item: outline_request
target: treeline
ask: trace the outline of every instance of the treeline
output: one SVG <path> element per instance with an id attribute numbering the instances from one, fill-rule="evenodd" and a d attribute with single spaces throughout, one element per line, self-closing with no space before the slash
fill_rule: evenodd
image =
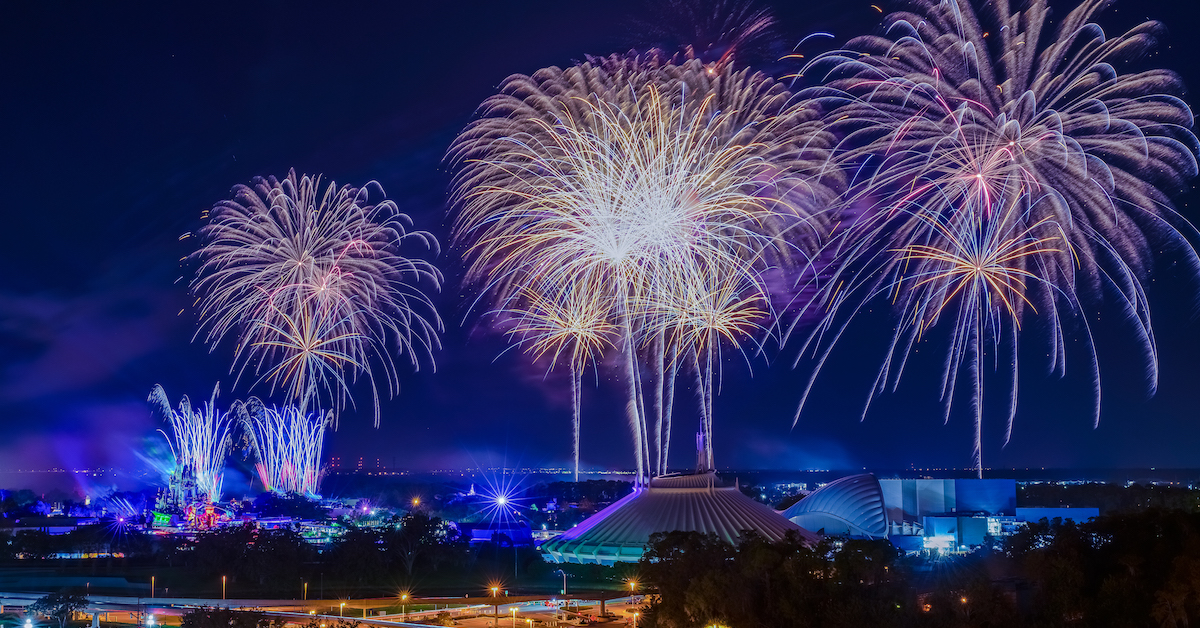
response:
<path id="1" fill-rule="evenodd" d="M 1101 514 L 1125 513 L 1139 511 L 1149 508 L 1174 509 L 1192 512 L 1200 512 L 1200 491 L 1183 486 L 1140 484 L 1122 485 L 1102 483 L 1068 484 L 1025 484 L 1018 487 L 1016 504 L 1021 507 L 1097 507 Z"/>
<path id="2" fill-rule="evenodd" d="M 118 553 L 122 556 L 93 558 L 80 561 L 48 561 L 40 566 L 99 575 L 141 573 L 157 573 L 160 596 L 169 585 L 179 592 L 212 594 L 224 580 L 237 597 L 267 596 L 300 597 L 305 582 L 312 597 L 331 595 L 394 594 L 398 586 L 415 582 L 479 589 L 478 583 L 508 575 L 505 581 L 511 583 L 514 572 L 549 579 L 536 552 L 488 543 L 471 545 L 455 525 L 419 510 L 374 527 L 350 527 L 320 550 L 294 529 L 259 529 L 251 525 L 233 526 L 199 533 L 194 536 L 150 534 L 135 526 L 117 525 L 85 526 L 65 535 L 50 535 L 41 531 L 23 531 L 14 535 L 0 534 L 0 564 L 28 567 L 56 555 L 87 553 Z"/>
<path id="3" fill-rule="evenodd" d="M 809 548 L 794 537 L 773 543 L 751 534 L 736 547 L 693 533 L 657 534 L 641 566 L 641 580 L 654 588 L 641 625 L 647 628 L 697 628 L 710 625 L 845 628 L 871 626 L 949 628 L 1020 627 L 1137 628 L 1187 626 L 1200 622 L 1200 514 L 1154 509 L 1138 513 L 1106 516 L 1082 525 L 1058 521 L 1033 524 L 1006 540 L 1002 549 L 962 557 L 908 558 L 900 556 L 886 541 L 827 541 Z"/>

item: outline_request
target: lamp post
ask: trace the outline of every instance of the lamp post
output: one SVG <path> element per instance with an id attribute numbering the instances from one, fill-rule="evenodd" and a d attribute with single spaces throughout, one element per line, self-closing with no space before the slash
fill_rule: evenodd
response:
<path id="1" fill-rule="evenodd" d="M 633 628 L 637 628 L 638 619 L 640 615 L 640 613 L 636 612 L 634 614 L 634 619 Z"/>
<path id="2" fill-rule="evenodd" d="M 152 599 L 156 598 L 155 597 L 155 583 L 156 577 L 152 574 L 151 581 L 151 587 Z"/>
<path id="3" fill-rule="evenodd" d="M 408 593 L 401 593 L 402 609 L 402 616 L 405 621 L 406 619 L 406 604 L 408 597 Z"/>
<path id="4" fill-rule="evenodd" d="M 342 617 L 344 613 L 344 607 L 346 606 L 346 602 L 342 602 L 340 603 L 339 612 L 339 617 Z"/>
<path id="5" fill-rule="evenodd" d="M 494 586 L 491 589 L 494 605 L 494 619 L 493 626 L 498 626 L 498 587 Z"/>
<path id="6" fill-rule="evenodd" d="M 303 583 L 303 600 L 306 601 L 307 599 L 307 594 L 308 584 L 305 580 Z"/>
<path id="7" fill-rule="evenodd" d="M 510 627 L 515 628 L 515 618 L 516 608 L 514 607 L 510 607 L 511 616 L 512 616 Z"/>
<path id="8" fill-rule="evenodd" d="M 223 575 L 222 578 L 222 601 L 226 600 L 226 585 L 227 577 Z"/>

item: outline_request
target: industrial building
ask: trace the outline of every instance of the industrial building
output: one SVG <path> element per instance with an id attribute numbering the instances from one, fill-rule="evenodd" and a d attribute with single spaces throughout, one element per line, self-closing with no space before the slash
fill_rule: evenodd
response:
<path id="1" fill-rule="evenodd" d="M 964 551 L 983 545 L 989 537 L 1000 538 L 1013 533 L 1023 524 L 1045 518 L 1071 520 L 1081 523 L 1099 515 L 1097 508 L 1017 508 L 1016 503 L 1016 481 L 1011 479 L 880 479 L 871 474 L 860 474 L 839 479 L 818 489 L 782 513 L 789 520 L 809 530 L 860 538 L 888 539 L 899 548 L 908 551 L 932 550 L 945 552 Z"/>

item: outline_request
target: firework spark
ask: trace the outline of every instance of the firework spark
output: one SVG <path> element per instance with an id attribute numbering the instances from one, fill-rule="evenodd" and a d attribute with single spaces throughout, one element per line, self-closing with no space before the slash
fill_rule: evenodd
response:
<path id="1" fill-rule="evenodd" d="M 313 496 L 317 494 L 321 473 L 321 457 L 325 431 L 333 424 L 333 413 L 318 410 L 306 413 L 295 406 L 268 407 L 255 397 L 246 403 L 246 412 L 243 418 L 246 432 L 257 460 L 256 469 L 263 484 L 268 490 L 286 494 L 295 493 Z"/>
<path id="2" fill-rule="evenodd" d="M 194 482 L 198 493 L 212 502 L 220 502 L 225 461 L 231 448 L 233 419 L 229 414 L 218 411 L 215 404 L 219 388 L 215 386 L 211 399 L 199 409 L 194 409 L 187 396 L 182 397 L 177 410 L 173 410 L 164 389 L 159 385 L 155 385 L 148 399 L 154 409 L 171 427 L 171 434 L 162 433 L 168 438 L 175 461 L 171 481 L 172 487 L 179 487 L 187 483 Z"/>
<path id="3" fill-rule="evenodd" d="M 360 188 L 330 184 L 322 194 L 320 177 L 298 176 L 293 170 L 284 180 L 256 178 L 252 186 L 235 186 L 233 199 L 217 203 L 200 235 L 204 245 L 194 256 L 199 266 L 191 287 L 199 305 L 200 335 L 213 348 L 229 335 L 238 338 L 233 368 L 240 377 L 248 372 L 274 389 L 282 389 L 302 409 L 325 401 L 338 410 L 351 401 L 350 386 L 361 376 L 369 381 L 378 424 L 380 387 L 395 396 L 399 387 L 394 355 L 407 356 L 414 368 L 437 347 L 441 322 L 424 288 L 439 289 L 442 274 L 429 262 L 400 255 L 411 245 L 437 252 L 436 240 L 427 232 L 410 230 L 410 221 L 391 201 L 371 202 L 369 190 L 380 192 L 375 184 Z"/>

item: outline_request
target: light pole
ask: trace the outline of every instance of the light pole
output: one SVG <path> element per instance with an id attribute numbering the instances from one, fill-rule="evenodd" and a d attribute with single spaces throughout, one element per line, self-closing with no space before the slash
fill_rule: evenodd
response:
<path id="1" fill-rule="evenodd" d="M 555 572 L 562 576 L 563 580 L 562 595 L 566 596 L 567 592 L 567 575 L 564 570 L 560 569 Z"/>
<path id="2" fill-rule="evenodd" d="M 641 613 L 635 612 L 634 615 L 634 619 L 633 628 L 636 628 L 640 614 Z"/>
<path id="3" fill-rule="evenodd" d="M 303 600 L 306 601 L 307 599 L 307 594 L 308 584 L 305 580 L 303 583 Z"/>
<path id="4" fill-rule="evenodd" d="M 515 628 L 515 618 L 516 608 L 514 607 L 510 607 L 511 616 L 512 616 L 510 627 Z"/>
<path id="5" fill-rule="evenodd" d="M 222 578 L 222 601 L 226 600 L 226 586 L 227 576 L 223 575 Z"/>
<path id="6" fill-rule="evenodd" d="M 402 616 L 405 621 L 406 619 L 406 605 L 408 597 L 408 593 L 401 593 L 402 609 Z"/>
<path id="7" fill-rule="evenodd" d="M 342 617 L 344 612 L 344 607 L 346 606 L 346 602 L 342 602 L 340 603 L 339 612 L 339 617 Z"/>
<path id="8" fill-rule="evenodd" d="M 491 589 L 494 605 L 494 619 L 493 626 L 498 626 L 498 587 L 494 586 Z"/>
<path id="9" fill-rule="evenodd" d="M 155 597 L 155 580 L 156 576 L 152 575 L 151 580 L 151 587 L 152 599 L 156 598 Z"/>

